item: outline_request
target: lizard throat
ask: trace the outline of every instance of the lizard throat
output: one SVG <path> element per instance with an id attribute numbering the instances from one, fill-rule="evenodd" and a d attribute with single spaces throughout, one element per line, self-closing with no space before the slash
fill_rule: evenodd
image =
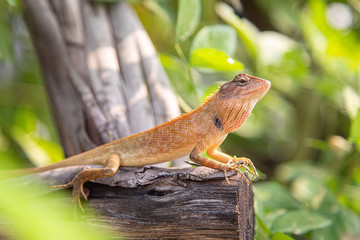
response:
<path id="1" fill-rule="evenodd" d="M 222 114 L 221 118 L 225 132 L 232 132 L 236 130 L 242 126 L 249 116 L 257 101 L 256 99 L 249 100 L 247 99 L 248 100 L 236 101 L 237 102 L 231 104 L 228 102 L 228 106 L 223 107 L 224 111 L 223 110 Z"/>

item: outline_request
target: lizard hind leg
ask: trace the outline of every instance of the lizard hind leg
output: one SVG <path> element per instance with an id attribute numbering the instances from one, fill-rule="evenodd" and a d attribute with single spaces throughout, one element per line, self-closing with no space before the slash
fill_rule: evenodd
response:
<path id="1" fill-rule="evenodd" d="M 82 195 L 86 201 L 87 197 L 84 192 L 83 188 L 83 184 L 88 181 L 104 177 L 109 177 L 114 175 L 120 166 L 120 159 L 118 155 L 114 154 L 108 157 L 104 164 L 104 168 L 99 168 L 85 169 L 80 172 L 74 177 L 72 181 L 66 184 L 62 185 L 51 186 L 54 188 L 66 188 L 73 187 L 73 203 L 78 206 L 83 210 L 80 199 Z"/>

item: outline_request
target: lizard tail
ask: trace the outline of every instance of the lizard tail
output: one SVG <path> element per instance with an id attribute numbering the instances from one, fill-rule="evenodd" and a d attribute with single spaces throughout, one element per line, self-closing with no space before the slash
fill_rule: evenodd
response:
<path id="1" fill-rule="evenodd" d="M 102 164 L 96 156 L 98 155 L 93 153 L 97 149 L 93 149 L 93 150 L 75 155 L 58 162 L 49 165 L 31 168 L 23 169 L 10 170 L 3 174 L 1 171 L 1 175 L 6 176 L 5 178 L 26 175 L 35 173 L 39 173 L 59 168 L 67 167 L 71 166 L 90 165 L 97 165 Z"/>

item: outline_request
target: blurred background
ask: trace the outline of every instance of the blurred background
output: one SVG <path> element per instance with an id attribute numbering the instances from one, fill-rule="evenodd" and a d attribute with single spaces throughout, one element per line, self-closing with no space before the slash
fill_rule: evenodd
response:
<path id="1" fill-rule="evenodd" d="M 233 155 L 249 157 L 261 173 L 261 179 L 254 183 L 256 218 L 256 239 L 360 239 L 360 29 L 360 0 L 327 1 L 323 0 L 246 0 L 240 1 L 194 0 L 190 1 L 146 0 L 131 0 L 131 4 L 138 15 L 157 49 L 161 61 L 169 77 L 183 113 L 198 106 L 219 84 L 231 79 L 240 71 L 270 80 L 273 86 L 267 95 L 258 103 L 249 119 L 240 129 L 229 136 L 221 147 L 223 151 Z M 14 0 L 2 0 L 0 4 L 0 168 L 11 168 L 45 164 L 63 159 L 63 157 L 42 77 L 22 13 L 22 3 Z M 113 2 L 102 0 L 99 4 Z"/>

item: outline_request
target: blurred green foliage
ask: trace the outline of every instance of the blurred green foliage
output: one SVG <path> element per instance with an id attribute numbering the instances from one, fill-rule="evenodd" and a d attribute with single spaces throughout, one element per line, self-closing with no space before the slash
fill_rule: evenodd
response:
<path id="1" fill-rule="evenodd" d="M 221 1 L 213 0 L 181 0 L 177 1 L 157 0 L 130 1 L 158 50 L 161 61 L 167 72 L 178 98 L 181 108 L 186 111 L 199 105 L 207 95 L 216 89 L 219 83 L 232 79 L 240 71 L 271 80 L 272 89 L 256 107 L 246 124 L 233 134 L 229 135 L 222 147 L 227 153 L 250 157 L 261 172 L 262 179 L 254 184 L 256 220 L 256 239 L 345 239 L 352 236 L 360 236 L 360 52 L 360 3 L 355 0 L 341 1 L 327 0 L 264 0 L 244 1 L 244 12 L 238 7 L 239 16 L 232 7 Z M 14 1 L 0 2 L 0 110 L 0 166 L 6 168 L 15 163 L 22 165 L 41 164 L 63 158 L 46 102 L 47 98 L 36 61 L 25 28 L 21 23 L 19 8 Z"/>
<path id="2" fill-rule="evenodd" d="M 0 181 L 1 198 L 0 201 L 0 219 L 3 224 L 0 229 L 1 237 L 9 236 L 9 239 L 44 240 L 82 239 L 91 240 L 99 240 L 110 239 L 111 235 L 99 227 L 95 228 L 85 220 L 89 219 L 90 213 L 84 214 L 77 212 L 77 218 L 84 221 L 76 221 L 72 207 L 68 205 L 63 205 L 59 199 L 68 199 L 58 193 L 54 193 L 50 196 L 44 194 L 48 192 L 48 186 L 35 185 L 30 188 L 27 186 L 21 186 L 8 180 L 9 181 Z"/>
<path id="3" fill-rule="evenodd" d="M 40 71 L 34 51 L 21 15 L 21 7 L 13 1 L 5 2 L 1 0 L 0 5 L 0 104 L 0 164 L 2 168 L 11 168 L 28 166 L 32 164 L 38 165 L 60 160 L 63 158 L 61 147 L 58 143 L 56 130 L 55 130 L 52 117 L 48 107 L 48 99 L 45 88 L 42 81 Z"/>

